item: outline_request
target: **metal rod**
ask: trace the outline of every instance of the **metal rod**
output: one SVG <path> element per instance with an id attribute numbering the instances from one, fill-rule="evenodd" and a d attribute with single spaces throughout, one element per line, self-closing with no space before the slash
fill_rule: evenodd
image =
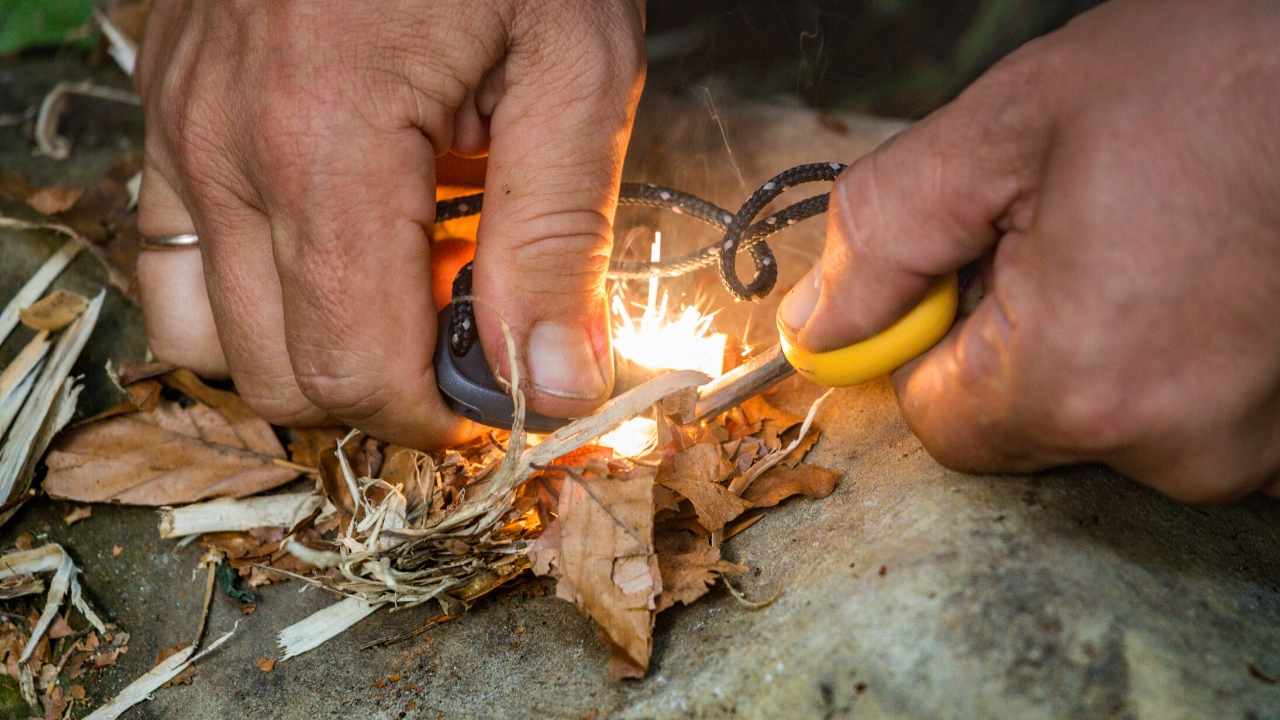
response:
<path id="1" fill-rule="evenodd" d="M 719 414 L 764 391 L 792 375 L 794 369 L 787 361 L 779 344 L 775 346 L 699 389 L 692 416 L 684 422 L 696 422 Z"/>

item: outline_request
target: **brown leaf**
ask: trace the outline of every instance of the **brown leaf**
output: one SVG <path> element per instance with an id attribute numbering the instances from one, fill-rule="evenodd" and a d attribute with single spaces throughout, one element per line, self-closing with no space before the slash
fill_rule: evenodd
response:
<path id="1" fill-rule="evenodd" d="M 657 481 L 662 485 L 678 493 L 690 501 L 701 524 L 709 531 L 714 532 L 723 528 L 725 524 L 751 507 L 750 503 L 734 495 L 720 483 L 725 475 L 719 444 L 708 442 L 696 445 L 684 452 L 675 455 L 661 466 Z"/>
<path id="2" fill-rule="evenodd" d="M 790 452 L 783 461 L 783 464 L 793 468 L 800 464 L 818 441 L 821 436 L 821 432 L 816 429 L 811 427 L 810 431 L 800 442 L 795 449 Z"/>
<path id="3" fill-rule="evenodd" d="M 292 462 L 305 466 L 317 468 L 321 467 L 323 458 L 334 454 L 338 442 L 345 436 L 347 431 L 339 428 L 308 428 L 304 429 L 290 429 L 289 433 L 290 441 L 288 447 L 289 456 Z"/>
<path id="4" fill-rule="evenodd" d="M 28 205 L 37 211 L 45 215 L 54 215 L 70 209 L 77 201 L 84 192 L 83 188 L 71 186 L 60 186 L 56 185 L 38 189 L 27 196 L 26 201 Z"/>
<path id="5" fill-rule="evenodd" d="M 265 673 L 269 673 L 273 671 L 277 661 L 273 658 L 267 657 L 259 657 L 255 663 L 256 667 L 261 671 Z"/>
<path id="6" fill-rule="evenodd" d="M 655 514 L 661 513 L 665 511 L 676 511 L 684 499 L 674 491 L 666 487 L 659 485 L 655 485 L 654 490 L 654 504 Z"/>
<path id="7" fill-rule="evenodd" d="M 164 400 L 151 412 L 122 415 L 72 429 L 59 437 L 46 459 L 48 470 L 44 488 L 51 497 L 86 502 L 114 502 L 150 506 L 183 504 L 214 497 L 239 497 L 255 494 L 287 483 L 298 475 L 297 470 L 278 464 L 284 453 L 266 421 L 239 413 L 235 403 L 226 402 L 218 411 L 201 402 L 186 408 Z"/>
<path id="8" fill-rule="evenodd" d="M 175 366 L 169 363 L 157 362 L 121 362 L 116 371 L 116 376 L 121 386 L 127 387 L 140 381 L 157 378 L 175 370 Z"/>
<path id="9" fill-rule="evenodd" d="M 154 410 L 160 402 L 162 386 L 159 382 L 152 380 L 144 380 L 124 387 L 125 399 L 95 415 L 77 422 L 71 427 L 79 427 L 101 421 L 109 418 L 141 411 L 146 412 Z"/>
<path id="10" fill-rule="evenodd" d="M 92 506 L 86 505 L 79 505 L 74 507 L 63 516 L 64 523 L 69 526 L 92 516 Z"/>
<path id="11" fill-rule="evenodd" d="M 83 701 L 86 698 L 87 694 L 86 690 L 83 685 L 77 684 L 72 684 L 69 689 L 70 694 L 74 699 Z"/>
<path id="12" fill-rule="evenodd" d="M 228 438 L 220 442 L 278 458 L 285 458 L 284 450 L 269 423 L 257 416 L 239 396 L 233 393 L 212 388 L 206 385 L 191 371 L 179 368 L 162 377 L 162 382 L 216 411 L 230 426 L 238 443 L 233 442 Z"/>
<path id="13" fill-rule="evenodd" d="M 408 492 L 417 486 L 417 459 L 419 459 L 419 451 L 392 445 L 383 452 L 383 473 L 381 479 Z"/>
<path id="14" fill-rule="evenodd" d="M 30 305 L 20 310 L 19 315 L 22 324 L 34 330 L 56 332 L 66 327 L 84 312 L 89 303 L 88 299 L 78 294 L 64 290 L 56 290 Z"/>
<path id="15" fill-rule="evenodd" d="M 661 612 L 679 602 L 688 605 L 707 593 L 721 574 L 732 574 L 746 572 L 748 568 L 720 559 L 720 549 L 704 542 L 699 542 L 692 549 L 682 553 L 659 553 L 658 559 L 662 580 L 662 594 L 657 598 L 656 612 Z"/>
<path id="16" fill-rule="evenodd" d="M 278 549 L 278 542 L 266 541 L 255 537 L 248 532 L 214 532 L 201 535 L 199 542 L 205 548 L 216 549 L 222 552 L 229 561 L 236 561 L 246 559 L 256 561 L 266 558 Z"/>
<path id="17" fill-rule="evenodd" d="M 68 701 L 61 687 L 56 684 L 56 678 L 57 668 L 50 665 L 53 670 L 54 676 L 48 690 L 44 694 L 42 700 L 45 710 L 45 720 L 62 720 L 68 705 Z"/>
<path id="18" fill-rule="evenodd" d="M 798 425 L 803 421 L 803 417 L 797 416 L 773 406 L 761 396 L 757 395 L 752 397 L 745 401 L 739 406 L 746 419 L 747 424 L 752 425 L 766 421 L 772 421 L 777 424 L 779 433 L 784 432 L 794 426 Z"/>
<path id="19" fill-rule="evenodd" d="M 64 615 L 57 615 L 47 631 L 50 639 L 55 640 L 75 634 L 75 630 L 68 624 Z"/>
<path id="20" fill-rule="evenodd" d="M 842 473 L 813 465 L 800 465 L 793 468 L 783 465 L 779 465 L 755 480 L 745 491 L 744 496 L 755 507 L 771 507 L 795 495 L 801 494 L 813 499 L 825 498 L 833 492 Z"/>
<path id="21" fill-rule="evenodd" d="M 641 467 L 622 478 L 599 475 L 590 470 L 583 472 L 571 471 L 561 488 L 558 520 L 542 534 L 529 555 L 536 572 L 557 576 L 557 596 L 573 602 L 595 620 L 612 645 L 621 653 L 632 672 L 643 672 L 648 666 L 652 646 L 653 610 L 656 596 L 661 592 L 661 578 L 653 545 L 653 470 Z"/>

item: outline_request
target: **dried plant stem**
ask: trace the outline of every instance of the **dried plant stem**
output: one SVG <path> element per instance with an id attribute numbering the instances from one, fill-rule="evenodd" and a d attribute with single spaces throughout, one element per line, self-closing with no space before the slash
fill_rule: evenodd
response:
<path id="1" fill-rule="evenodd" d="M 57 133 L 58 123 L 65 108 L 67 98 L 71 95 L 79 95 L 97 99 L 133 105 L 140 105 L 140 98 L 134 92 L 96 85 L 88 80 L 77 82 L 64 81 L 55 85 L 41 102 L 37 115 L 35 130 L 35 139 L 40 153 L 57 160 L 65 159 L 70 155 L 71 142 Z"/>

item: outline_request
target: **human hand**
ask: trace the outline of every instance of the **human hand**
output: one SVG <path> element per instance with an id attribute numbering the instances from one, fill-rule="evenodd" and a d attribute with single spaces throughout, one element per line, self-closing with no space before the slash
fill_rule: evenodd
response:
<path id="1" fill-rule="evenodd" d="M 469 157 L 488 154 L 474 281 L 479 338 L 499 377 L 511 377 L 499 316 L 511 326 L 531 409 L 558 416 L 584 415 L 611 393 L 613 370 L 604 282 L 623 155 L 643 77 L 643 1 L 399 0 L 372 5 L 338 0 L 218 2 L 157 2 L 149 21 L 138 78 L 147 118 L 146 158 L 138 223 L 144 236 L 198 232 L 201 250 L 143 252 L 137 271 L 151 346 L 156 357 L 211 375 L 230 374 L 243 398 L 269 421 L 288 425 L 340 421 L 399 444 L 423 447 L 457 441 L 474 430 L 443 405 L 432 370 L 437 308 L 432 299 L 433 223 L 439 160 L 447 152 Z"/>
<path id="2" fill-rule="evenodd" d="M 1226 501 L 1261 488 L 1276 493 L 1280 459 L 1280 156 L 1280 44 L 1280 5 L 1263 1 L 1113 1 L 1011 55 L 953 102 L 856 163 L 835 186 L 821 265 L 789 292 L 779 316 L 809 350 L 829 350 L 876 333 L 920 299 L 933 279 L 980 259 L 985 296 L 937 347 L 893 376 L 903 416 L 931 454 L 952 468 L 980 472 L 1029 471 L 1068 463 L 1100 462 L 1185 501 Z"/>

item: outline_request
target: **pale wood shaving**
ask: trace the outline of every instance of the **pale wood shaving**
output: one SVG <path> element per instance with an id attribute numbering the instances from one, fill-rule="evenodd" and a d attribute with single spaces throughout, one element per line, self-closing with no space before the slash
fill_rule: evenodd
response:
<path id="1" fill-rule="evenodd" d="M 192 665 L 219 648 L 235 634 L 238 629 L 238 625 L 215 640 L 204 650 L 197 655 L 195 646 L 191 646 L 170 656 L 124 688 L 114 699 L 87 716 L 85 720 L 113 720 L 134 706 L 151 698 L 152 693 L 179 675 Z"/>
<path id="2" fill-rule="evenodd" d="M 19 495 L 26 492 L 36 465 L 54 435 L 63 428 L 73 415 L 79 388 L 69 376 L 71 369 L 96 325 L 106 292 L 100 292 L 76 321 L 63 332 L 50 352 L 27 401 L 22 407 L 0 452 L 0 493 L 11 513 L 22 499 Z"/>
<path id="3" fill-rule="evenodd" d="M 290 528 L 324 506 L 325 499 L 316 493 L 304 492 L 236 499 L 227 498 L 161 510 L 160 537 L 168 539 L 213 532 L 246 531 L 261 527 L 281 527 Z"/>

